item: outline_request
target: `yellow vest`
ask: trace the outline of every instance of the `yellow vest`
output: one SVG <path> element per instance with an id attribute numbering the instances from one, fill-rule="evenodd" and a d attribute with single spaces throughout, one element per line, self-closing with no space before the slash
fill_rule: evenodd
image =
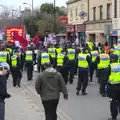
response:
<path id="1" fill-rule="evenodd" d="M 92 62 L 95 62 L 96 58 L 98 55 L 98 51 L 96 49 L 95 51 L 91 51 L 92 58 Z"/>
<path id="2" fill-rule="evenodd" d="M 100 54 L 100 63 L 98 65 L 98 69 L 108 68 L 107 67 L 109 66 L 110 62 L 110 58 L 108 54 Z"/>
<path id="3" fill-rule="evenodd" d="M 84 68 L 88 68 L 88 61 L 86 59 L 88 55 L 89 54 L 85 54 L 79 53 L 78 58 L 78 67 Z"/>
<path id="4" fill-rule="evenodd" d="M 69 60 L 75 60 L 75 50 L 71 48 L 67 49 L 68 53 L 67 54 Z"/>
<path id="5" fill-rule="evenodd" d="M 111 66 L 111 75 L 109 77 L 109 83 L 112 84 L 120 84 L 120 63 L 113 63 L 109 66 Z"/>
<path id="6" fill-rule="evenodd" d="M 0 61 L 7 62 L 7 54 L 8 56 L 7 52 L 3 51 L 1 51 L 0 54 Z"/>
<path id="7" fill-rule="evenodd" d="M 45 63 L 49 63 L 50 62 L 50 58 L 48 53 L 42 53 L 41 56 L 41 64 L 44 65 Z"/>
<path id="8" fill-rule="evenodd" d="M 61 53 L 63 49 L 61 48 L 56 48 L 57 54 Z"/>
<path id="9" fill-rule="evenodd" d="M 64 62 L 64 54 L 58 54 L 57 57 L 57 66 L 63 66 Z"/>
<path id="10" fill-rule="evenodd" d="M 28 61 L 33 61 L 33 52 L 28 50 L 27 52 L 26 50 L 26 56 L 25 60 Z"/>
<path id="11" fill-rule="evenodd" d="M 13 55 L 11 58 L 11 63 L 12 67 L 17 67 L 17 55 Z"/>
<path id="12" fill-rule="evenodd" d="M 56 56 L 55 48 L 48 48 L 48 53 L 50 54 L 51 58 L 55 58 Z"/>

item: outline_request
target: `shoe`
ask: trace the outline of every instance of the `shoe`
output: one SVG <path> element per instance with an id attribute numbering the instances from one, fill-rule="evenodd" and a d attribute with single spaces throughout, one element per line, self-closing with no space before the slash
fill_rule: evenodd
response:
<path id="1" fill-rule="evenodd" d="M 100 95 L 103 97 L 106 97 L 106 94 L 104 93 Z"/>
<path id="2" fill-rule="evenodd" d="M 117 120 L 117 118 L 111 118 L 113 117 L 109 118 L 107 119 L 109 120 Z"/>
<path id="3" fill-rule="evenodd" d="M 21 87 L 20 83 L 19 85 L 18 83 L 18 87 Z"/>
<path id="4" fill-rule="evenodd" d="M 70 84 L 73 84 L 73 82 L 70 82 Z"/>
<path id="5" fill-rule="evenodd" d="M 16 84 L 13 84 L 13 87 L 16 87 Z"/>
<path id="6" fill-rule="evenodd" d="M 87 93 L 86 92 L 82 92 L 82 95 L 87 95 Z"/>
<path id="7" fill-rule="evenodd" d="M 79 91 L 77 91 L 76 93 L 77 97 L 79 95 Z"/>

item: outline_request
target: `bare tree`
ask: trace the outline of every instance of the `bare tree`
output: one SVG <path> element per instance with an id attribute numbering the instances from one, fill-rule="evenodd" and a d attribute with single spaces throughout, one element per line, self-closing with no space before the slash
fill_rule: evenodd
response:
<path id="1" fill-rule="evenodd" d="M 9 17 L 11 13 L 11 9 L 6 6 L 2 6 L 1 10 L 2 8 L 2 10 L 0 14 L 0 17 L 4 19 L 9 18 Z"/>

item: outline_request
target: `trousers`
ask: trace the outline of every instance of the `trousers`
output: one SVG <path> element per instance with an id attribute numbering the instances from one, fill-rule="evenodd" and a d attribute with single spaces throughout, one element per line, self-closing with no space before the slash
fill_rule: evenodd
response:
<path id="1" fill-rule="evenodd" d="M 86 91 L 86 88 L 88 84 L 88 70 L 80 70 L 79 68 L 78 75 L 78 79 L 77 88 L 76 88 L 79 92 L 81 89 L 83 93 L 84 92 Z"/>
<path id="2" fill-rule="evenodd" d="M 4 102 L 0 102 L 0 120 L 5 120 L 5 103 Z"/>
<path id="3" fill-rule="evenodd" d="M 57 99 L 52 99 L 54 100 L 42 101 L 42 103 L 44 107 L 46 120 L 57 120 L 57 113 L 56 113 L 59 100 Z"/>

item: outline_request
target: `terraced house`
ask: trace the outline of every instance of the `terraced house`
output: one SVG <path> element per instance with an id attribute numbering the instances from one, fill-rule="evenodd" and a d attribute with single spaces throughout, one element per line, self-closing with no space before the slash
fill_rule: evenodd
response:
<path id="1" fill-rule="evenodd" d="M 78 37 L 80 41 L 84 39 L 85 40 L 87 41 L 92 40 L 92 41 L 104 43 L 107 39 L 110 43 L 115 43 L 119 37 L 120 23 L 120 0 L 70 0 L 67 2 L 68 12 L 68 28 L 67 30 L 71 32 L 76 32 L 78 33 Z"/>

